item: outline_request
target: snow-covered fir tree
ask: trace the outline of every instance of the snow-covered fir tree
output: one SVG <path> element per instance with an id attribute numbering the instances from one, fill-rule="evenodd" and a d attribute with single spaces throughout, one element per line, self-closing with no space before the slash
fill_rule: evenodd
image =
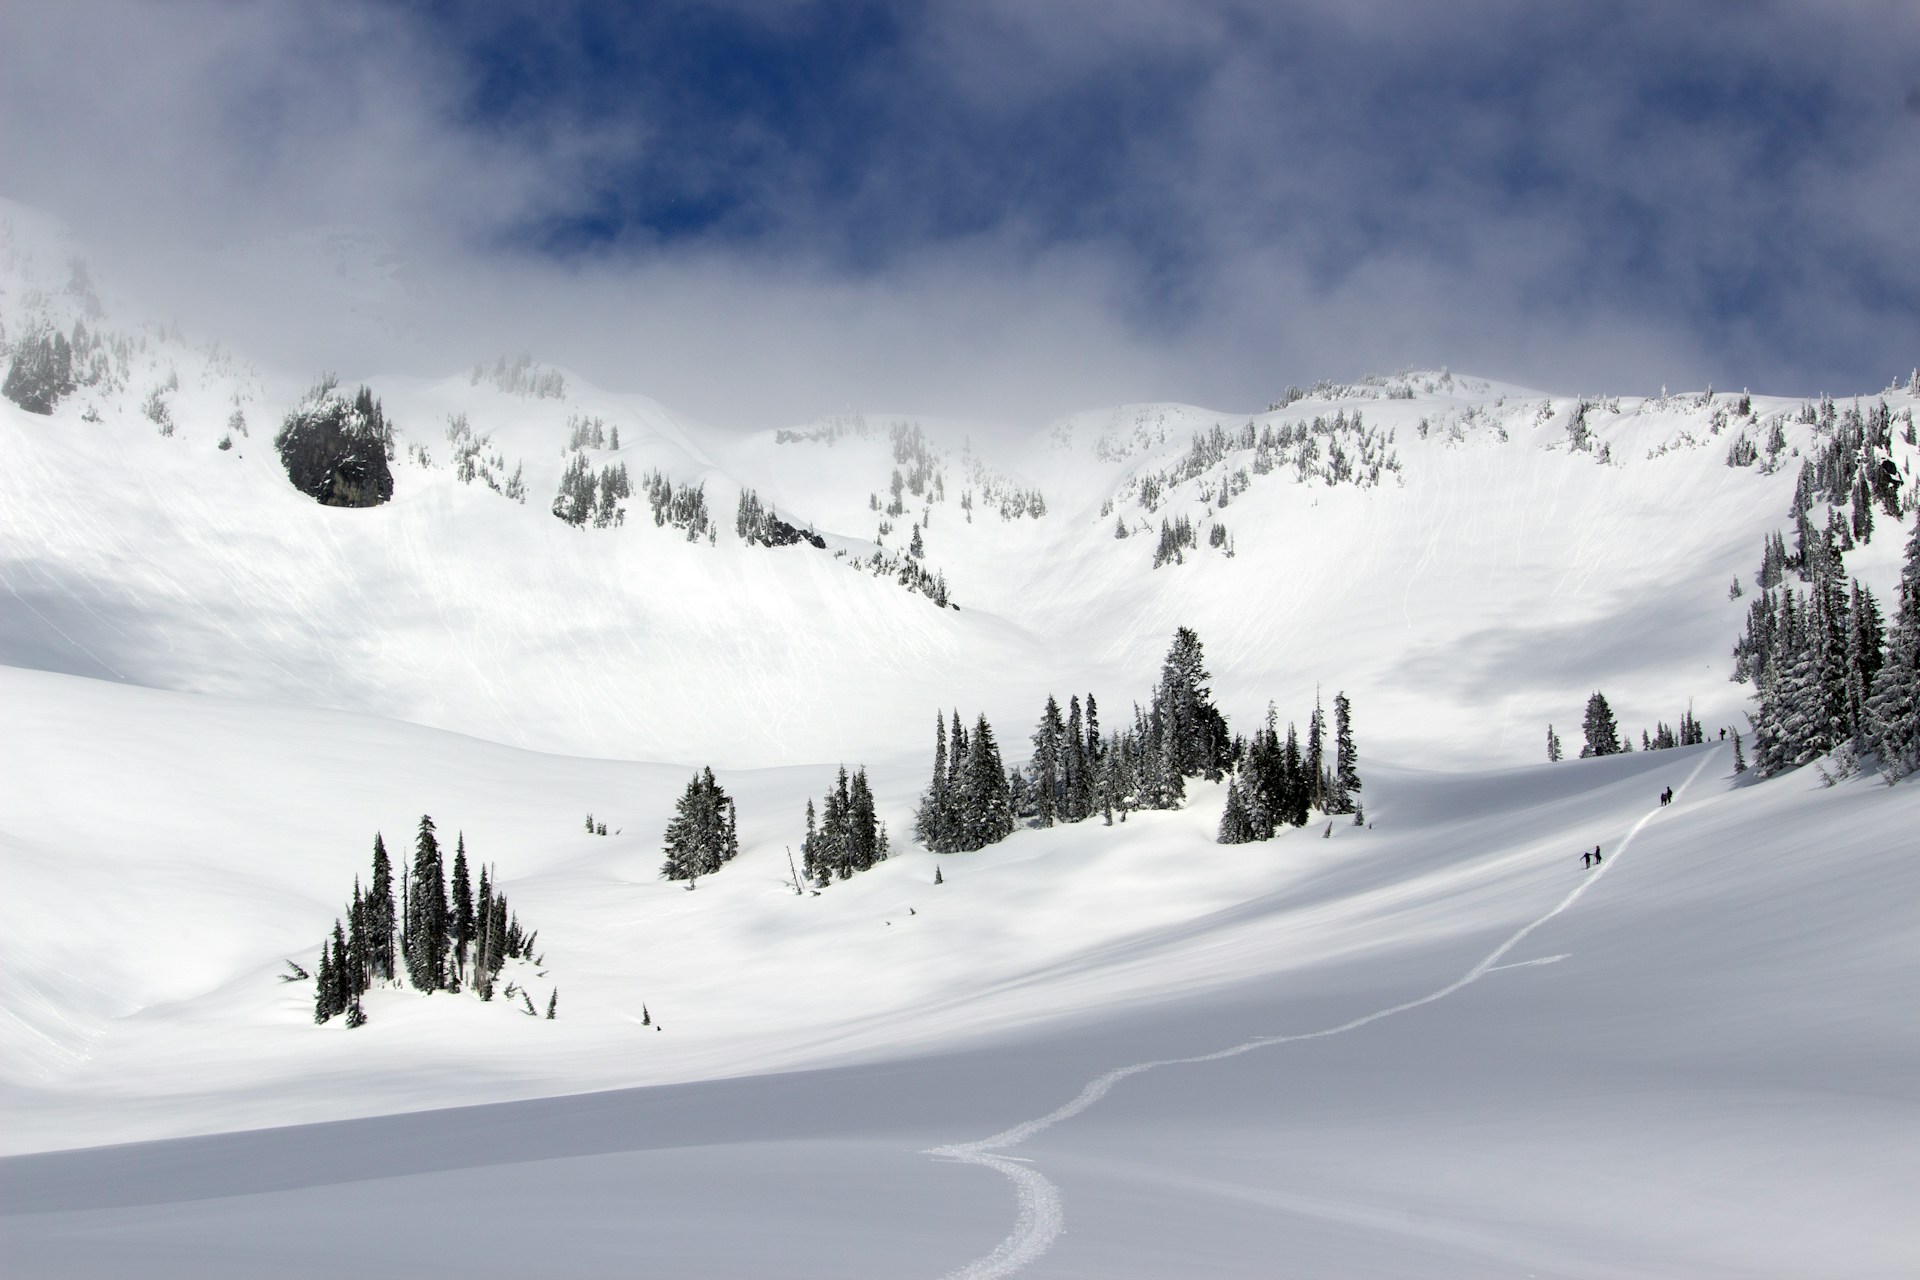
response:
<path id="1" fill-rule="evenodd" d="M 1622 749 L 1617 725 L 1610 706 L 1602 693 L 1595 691 L 1589 699 L 1583 719 L 1584 740 L 1581 752 L 1582 759 L 1619 753 Z"/>
<path id="2" fill-rule="evenodd" d="M 1333 788 L 1325 810 L 1330 813 L 1347 814 L 1355 811 L 1355 795 L 1363 789 L 1358 770 L 1358 758 L 1352 727 L 1351 704 L 1343 690 L 1334 698 L 1336 753 Z"/>
<path id="3" fill-rule="evenodd" d="M 699 876 L 713 874 L 738 854 L 734 803 L 717 784 L 710 766 L 694 776 L 682 796 L 664 834 L 662 878 L 695 882 Z"/>
<path id="4" fill-rule="evenodd" d="M 418 990 L 433 992 L 446 986 L 447 908 L 446 886 L 436 831 L 431 817 L 423 814 L 417 831 L 415 856 L 407 887 L 408 901 L 402 944 L 410 983 Z"/>

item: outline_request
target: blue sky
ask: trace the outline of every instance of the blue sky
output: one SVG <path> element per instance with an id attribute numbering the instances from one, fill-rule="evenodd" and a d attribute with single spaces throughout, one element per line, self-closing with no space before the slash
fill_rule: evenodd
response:
<path id="1" fill-rule="evenodd" d="M 1717 383 L 1793 392 L 1874 390 L 1920 361 L 1920 13 L 1912 3 L 1405 3 L 1394 0 L 1250 4 L 1098 3 L 345 3 L 319 7 L 84 3 L 8 8 L 0 148 L 2 188 L 153 264 L 318 223 L 370 226 L 414 265 L 423 301 L 408 330 L 433 335 L 409 360 L 508 343 L 719 417 L 793 416 L 853 404 L 1038 419 L 1063 408 L 1155 397 L 1255 409 L 1290 382 L 1441 363 L 1555 389 L 1627 391 Z"/>

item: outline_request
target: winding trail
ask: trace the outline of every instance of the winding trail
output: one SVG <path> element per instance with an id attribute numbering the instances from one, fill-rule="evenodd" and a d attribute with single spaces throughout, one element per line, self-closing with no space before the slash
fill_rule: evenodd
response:
<path id="1" fill-rule="evenodd" d="M 982 1166 L 1006 1176 L 1016 1193 L 1017 1213 L 1013 1231 L 990 1252 L 947 1274 L 946 1280 L 995 1280 L 1012 1275 L 1042 1257 L 1065 1228 L 1061 1190 L 1027 1160 L 1004 1153 L 1038 1134 L 1091 1108 L 1124 1079 L 1163 1067 L 1200 1064 L 1231 1058 L 1264 1047 L 1336 1036 L 1446 998 L 1501 967 L 1503 958 L 1535 931 L 1570 908 L 1623 858 L 1640 832 L 1663 808 L 1657 806 L 1639 819 L 1608 858 L 1553 907 L 1513 933 L 1457 979 L 1425 995 L 1317 1031 L 1255 1037 L 1225 1049 L 1185 1057 L 1158 1059 L 1115 1068 L 1089 1081 L 1075 1097 L 1054 1110 L 979 1140 L 930 1148 L 921 1154 Z M 1676 801 L 1723 749 L 1716 746 L 1705 753 L 1673 794 Z"/>

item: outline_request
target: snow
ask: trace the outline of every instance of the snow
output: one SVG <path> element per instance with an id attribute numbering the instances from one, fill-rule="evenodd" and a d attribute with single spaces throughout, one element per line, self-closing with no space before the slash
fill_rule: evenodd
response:
<path id="1" fill-rule="evenodd" d="M 1169 404 L 1091 411 L 1030 434 L 996 423 L 921 422 L 948 461 L 924 537 L 961 608 L 946 610 L 847 563 L 872 548 L 893 462 L 885 415 L 831 443 L 718 434 L 653 402 L 568 380 L 565 401 L 521 399 L 461 375 L 370 378 L 403 432 L 394 503 L 364 512 L 322 509 L 287 487 L 268 441 L 302 381 L 147 326 L 116 391 L 80 391 L 48 419 L 0 405 L 0 1239 L 9 1275 L 413 1273 L 631 1272 L 668 1275 L 1900 1275 L 1918 1271 L 1914 988 L 1917 790 L 1868 777 L 1736 779 L 1718 725 L 1745 725 L 1729 658 L 1764 533 L 1784 525 L 1798 457 L 1772 472 L 1726 466 L 1732 396 L 1594 399 L 1588 422 L 1613 461 L 1568 447 L 1572 398 L 1439 373 L 1315 393 L 1256 423 L 1364 412 L 1404 464 L 1375 488 L 1302 483 L 1284 466 L 1214 510 L 1191 481 L 1148 511 L 1135 481 L 1183 457 L 1193 433 L 1248 416 Z M 1150 688 L 1175 625 L 1200 632 L 1222 708 L 1243 728 L 1276 699 L 1284 720 L 1343 688 L 1354 698 L 1369 826 L 1325 818 L 1264 845 L 1214 844 L 1222 789 L 1196 781 L 1182 810 L 1022 833 L 986 851 L 937 859 L 909 838 L 938 709 L 986 710 L 1012 763 L 1047 694 L 1095 693 L 1110 727 Z M 308 967 L 380 833 L 403 861 L 422 813 L 492 867 L 544 955 L 507 973 L 560 1016 L 527 1018 L 515 1001 L 376 990 L 365 1028 L 311 1024 L 311 984 L 278 981 L 288 957 Z M 640 493 L 620 529 L 570 529 L 547 513 L 573 414 L 618 424 L 623 449 L 588 456 L 706 485 L 715 545 L 652 524 Z M 786 883 L 803 811 L 842 764 L 867 766 L 896 856 L 816 895 Z M 660 829 L 692 770 L 711 763 L 740 808 L 742 855 L 692 891 L 658 879 Z M 1707 746 L 1540 764 L 1549 721 L 1573 750 L 1594 687 L 1632 733 L 1695 707 Z M 6 333 L 37 305 L 59 314 L 68 244 L 29 210 L 7 205 Z M 443 426 L 459 412 L 527 477 L 526 506 L 452 478 Z M 1222 519 L 1237 546 L 1152 570 L 1152 535 L 1113 538 L 1114 517 Z M 745 486 L 846 551 L 740 546 L 730 517 Z M 1047 497 L 1042 519 L 959 509 L 971 464 Z M 1847 565 L 1885 595 L 1903 535 L 1887 521 Z M 162 438 L 138 405 L 167 380 L 177 433 Z M 1756 418 L 1792 414 L 1799 401 L 1754 397 Z M 214 448 L 237 404 L 251 434 Z"/>

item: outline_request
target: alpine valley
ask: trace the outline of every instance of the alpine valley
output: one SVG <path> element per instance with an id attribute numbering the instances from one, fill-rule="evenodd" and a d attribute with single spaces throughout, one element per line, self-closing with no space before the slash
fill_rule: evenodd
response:
<path id="1" fill-rule="evenodd" d="M 483 352 L 454 370 L 260 368 L 239 335 L 190 334 L 122 298 L 50 216 L 0 205 L 0 1037 L 0 1245 L 12 1276 L 1233 1276 L 1893 1276 L 1920 1273 L 1920 1022 L 1912 1014 L 1920 938 L 1918 374 L 1816 398 L 1728 388 L 1527 388 L 1437 369 L 1289 389 L 1256 409 L 1129 403 L 1035 425 L 926 418 L 898 405 L 733 431 L 531 356 Z"/>

